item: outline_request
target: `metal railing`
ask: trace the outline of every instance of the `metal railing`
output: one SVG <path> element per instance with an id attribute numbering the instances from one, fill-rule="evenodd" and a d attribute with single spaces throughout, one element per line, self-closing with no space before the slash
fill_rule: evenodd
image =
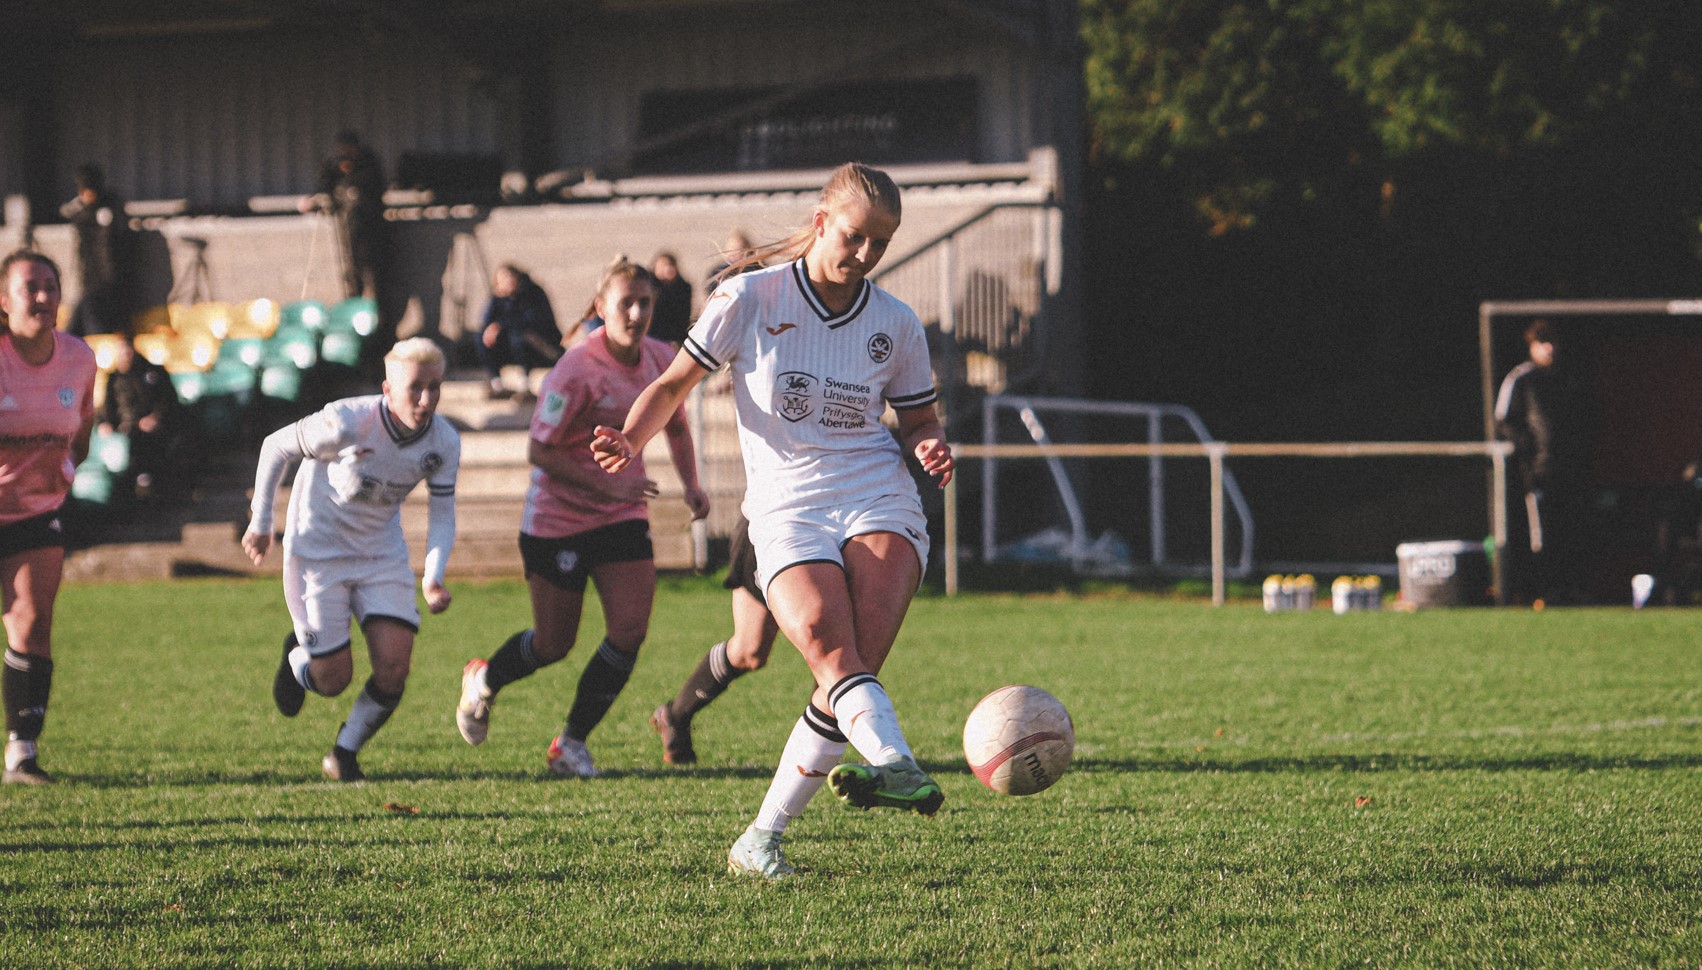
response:
<path id="1" fill-rule="evenodd" d="M 910 306 L 937 339 L 931 350 L 949 427 L 966 389 L 995 394 L 1022 385 L 1044 367 L 1044 329 L 1040 324 L 1049 298 L 1056 295 L 1061 284 L 1062 210 L 1054 204 L 1025 202 L 995 204 L 951 227 L 910 255 L 878 270 L 873 279 Z"/>
<path id="2" fill-rule="evenodd" d="M 1164 445 L 1163 429 L 1166 418 L 1181 422 L 1198 445 L 1215 441 L 1196 411 L 1183 405 L 1028 396 L 992 395 L 983 400 L 982 445 L 998 446 L 998 416 L 1001 411 L 1015 412 L 1035 445 L 1053 445 L 1041 412 L 1144 420 L 1148 445 Z M 1159 568 L 1169 564 L 1165 463 L 1162 454 L 1147 455 L 1149 538 L 1152 564 Z M 1072 561 L 1079 561 L 1090 543 L 1085 514 L 1063 458 L 1049 454 L 1045 460 L 1070 526 L 1070 549 Z M 1254 529 L 1251 510 L 1233 474 L 1225 470 L 1224 493 L 1235 512 L 1240 530 L 1240 551 L 1233 572 L 1240 577 L 1251 573 Z M 996 546 L 999 509 L 996 459 L 990 456 L 982 466 L 982 561 L 991 561 Z"/>
<path id="3" fill-rule="evenodd" d="M 1227 599 L 1227 558 L 1225 552 L 1226 459 L 1232 457 L 1302 457 L 1335 459 L 1377 457 L 1468 457 L 1489 458 L 1492 483 L 1489 513 L 1491 532 L 1498 552 L 1506 547 L 1506 461 L 1512 445 L 1502 442 L 1354 442 L 1332 443 L 1242 443 L 1208 442 L 1199 444 L 1046 444 L 1016 445 L 952 444 L 954 455 L 961 460 L 1163 457 L 1207 458 L 1210 470 L 1210 524 L 1212 603 L 1221 607 Z M 958 591 L 959 539 L 957 486 L 954 480 L 945 490 L 944 535 L 946 593 L 952 596 Z M 1502 555 L 1494 556 L 1495 589 L 1503 589 Z"/>

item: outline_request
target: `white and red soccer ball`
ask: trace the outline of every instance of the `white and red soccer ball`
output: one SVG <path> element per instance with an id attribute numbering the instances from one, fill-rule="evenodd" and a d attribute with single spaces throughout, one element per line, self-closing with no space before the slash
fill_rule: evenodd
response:
<path id="1" fill-rule="evenodd" d="M 1000 688 L 983 698 L 972 710 L 964 727 L 964 750 L 969 766 L 978 779 L 996 793 L 1021 796 L 1036 793 L 1050 787 L 1069 767 L 1075 744 L 1074 725 L 1065 707 L 1049 693 L 1033 686 L 1013 685 Z"/>

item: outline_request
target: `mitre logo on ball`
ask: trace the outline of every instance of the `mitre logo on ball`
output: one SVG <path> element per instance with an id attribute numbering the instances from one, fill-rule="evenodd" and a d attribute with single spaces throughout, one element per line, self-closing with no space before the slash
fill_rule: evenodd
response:
<path id="1" fill-rule="evenodd" d="M 1069 767 L 1075 744 L 1074 725 L 1065 707 L 1052 694 L 1033 686 L 1013 685 L 1000 688 L 984 697 L 973 709 L 964 727 L 964 751 L 971 770 L 982 783 L 997 793 L 1022 796 L 1042 791 L 1054 784 Z"/>

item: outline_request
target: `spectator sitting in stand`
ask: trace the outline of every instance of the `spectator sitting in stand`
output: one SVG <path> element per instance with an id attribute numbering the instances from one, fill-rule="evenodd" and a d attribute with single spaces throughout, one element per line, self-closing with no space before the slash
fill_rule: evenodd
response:
<path id="1" fill-rule="evenodd" d="M 113 369 L 108 376 L 103 403 L 98 418 L 101 433 L 124 435 L 129 441 L 130 462 L 128 475 L 139 493 L 163 491 L 167 483 L 161 479 L 169 476 L 178 402 L 173 385 L 165 369 L 137 354 L 127 337 L 116 345 Z"/>
<path id="2" fill-rule="evenodd" d="M 526 369 L 550 367 L 562 353 L 562 337 L 547 295 L 528 274 L 511 264 L 503 264 L 493 275 L 490 300 L 485 312 L 480 338 L 474 346 L 489 378 L 489 395 L 493 398 L 506 398 L 513 394 L 503 383 L 502 367 L 516 364 Z"/>
<path id="3" fill-rule="evenodd" d="M 672 252 L 662 251 L 654 257 L 651 269 L 656 280 L 657 296 L 650 336 L 672 343 L 676 348 L 683 342 L 692 321 L 692 285 L 680 273 L 676 257 Z"/>

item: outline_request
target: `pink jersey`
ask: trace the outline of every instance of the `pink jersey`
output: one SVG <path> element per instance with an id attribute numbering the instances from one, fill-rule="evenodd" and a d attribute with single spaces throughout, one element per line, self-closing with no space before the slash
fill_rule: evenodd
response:
<path id="1" fill-rule="evenodd" d="M 639 362 L 631 367 L 614 360 L 607 348 L 604 330 L 599 330 L 561 357 L 543 380 L 530 430 L 531 439 L 563 455 L 590 474 L 607 475 L 595 461 L 589 447 L 596 425 L 621 426 L 638 395 L 666 369 L 675 355 L 674 349 L 664 342 L 646 337 L 641 345 Z M 561 538 L 623 521 L 648 518 L 646 502 L 616 502 L 549 476 L 542 469 L 533 467 L 521 527 L 524 533 L 547 538 Z M 647 479 L 641 456 L 618 474 L 620 478 Z"/>
<path id="2" fill-rule="evenodd" d="M 96 368 L 95 355 L 81 339 L 55 331 L 54 352 L 47 363 L 38 367 L 26 363 L 17 353 L 10 336 L 0 340 L 0 526 L 52 512 L 65 502 L 75 471 L 70 445 L 93 416 L 93 390 Z"/>

